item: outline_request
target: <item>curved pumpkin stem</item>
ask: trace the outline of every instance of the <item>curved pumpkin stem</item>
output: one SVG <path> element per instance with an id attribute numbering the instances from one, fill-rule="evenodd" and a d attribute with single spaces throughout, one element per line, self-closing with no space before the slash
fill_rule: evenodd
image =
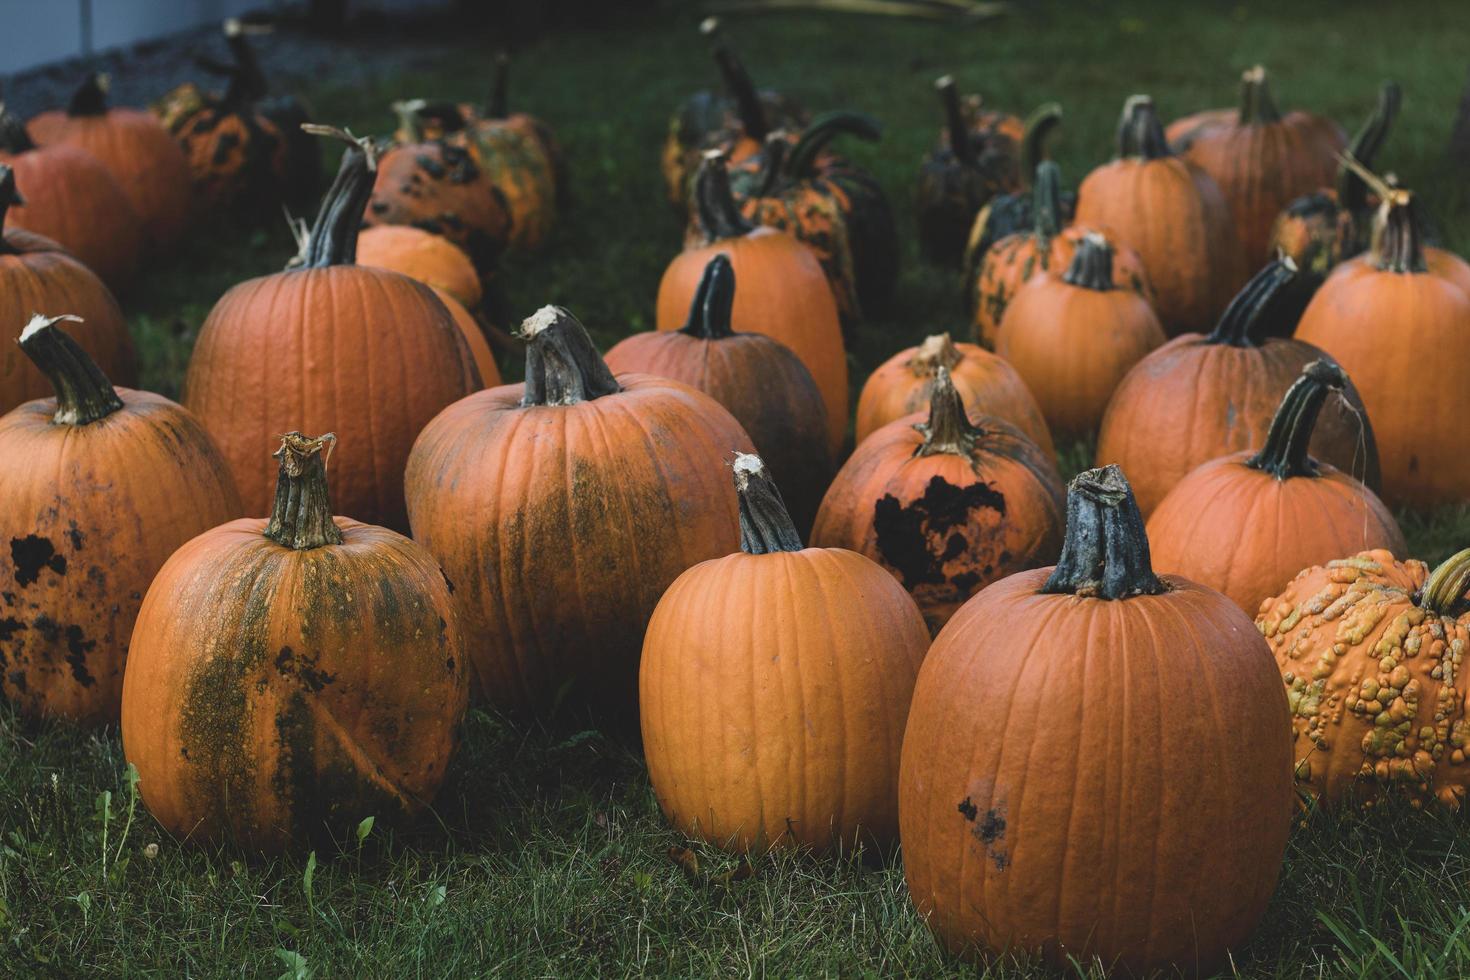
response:
<path id="1" fill-rule="evenodd" d="M 735 292 L 735 276 L 732 263 L 726 254 L 721 253 L 714 256 L 706 265 L 692 302 L 688 319 L 680 331 L 689 336 L 707 340 L 719 340 L 733 336 L 731 317 Z"/>
<path id="2" fill-rule="evenodd" d="M 1066 530 L 1059 562 L 1039 592 L 1115 600 L 1141 595 L 1156 595 L 1167 591 L 1167 586 L 1152 572 L 1146 528 L 1132 491 L 1120 467 L 1115 464 L 1082 472 L 1068 486 Z"/>
<path id="3" fill-rule="evenodd" d="M 1135 95 L 1127 99 L 1121 116 L 1117 134 L 1119 158 L 1141 158 L 1147 160 L 1165 158 L 1172 155 L 1151 95 Z"/>
<path id="4" fill-rule="evenodd" d="M 935 380 L 931 391 L 929 418 L 913 427 L 924 436 L 924 441 L 915 452 L 915 456 L 946 454 L 970 457 L 982 430 L 970 423 L 962 397 L 954 385 L 948 367 L 941 364 L 935 368 Z"/>
<path id="5" fill-rule="evenodd" d="M 105 115 L 108 109 L 108 93 L 110 86 L 110 78 L 105 74 L 93 72 L 87 75 L 74 93 L 68 105 L 67 115 L 71 117 L 95 117 Z"/>
<path id="6" fill-rule="evenodd" d="M 1419 224 L 1411 193 L 1406 190 L 1394 189 L 1384 198 L 1379 215 L 1380 226 L 1374 238 L 1372 260 L 1377 269 L 1398 273 L 1421 273 L 1427 270 Z"/>
<path id="7" fill-rule="evenodd" d="M 1375 157 L 1384 144 L 1401 105 L 1402 95 L 1401 89 L 1395 81 L 1387 81 L 1381 86 L 1375 110 L 1352 140 L 1347 154 L 1365 169 L 1371 170 Z M 1339 168 L 1337 182 L 1338 199 L 1340 206 L 1352 213 L 1360 212 L 1367 207 L 1369 186 L 1360 174 L 1345 159 Z"/>
<path id="8" fill-rule="evenodd" d="M 705 151 L 695 181 L 694 195 L 696 220 L 708 244 L 721 240 L 742 237 L 751 233 L 756 227 L 741 214 L 733 196 L 726 167 L 727 154 L 721 150 Z"/>
<path id="9" fill-rule="evenodd" d="M 20 154 L 37 148 L 23 121 L 6 107 L 4 103 L 0 101 L 0 151 L 11 154 Z"/>
<path id="10" fill-rule="evenodd" d="M 775 552 L 794 552 L 802 550 L 802 542 L 777 487 L 759 456 L 752 454 L 736 453 L 732 467 L 738 499 L 742 552 L 753 555 L 767 554 Z"/>
<path id="11" fill-rule="evenodd" d="M 307 550 L 343 543 L 343 536 L 333 517 L 325 463 L 336 443 L 336 435 L 329 433 L 313 438 L 293 430 L 282 436 L 282 445 L 272 456 L 280 461 L 272 512 L 263 533 L 266 538 L 293 550 Z"/>
<path id="12" fill-rule="evenodd" d="M 307 123 L 300 126 L 304 132 L 341 140 L 347 144 L 337 175 L 324 198 L 300 255 L 294 265 L 307 268 L 321 268 L 354 264 L 363 214 L 371 196 L 376 174 L 376 151 L 371 139 L 353 137 L 350 132 L 334 127 Z"/>
<path id="13" fill-rule="evenodd" d="M 619 392 L 621 388 L 594 345 L 584 326 L 565 308 L 547 305 L 525 320 L 518 336 L 526 342 L 525 384 L 521 406 L 569 406 Z"/>
<path id="14" fill-rule="evenodd" d="M 802 134 L 787 160 L 785 173 L 796 179 L 805 179 L 815 175 L 815 164 L 818 157 L 832 139 L 839 135 L 851 135 L 868 142 L 876 142 L 882 138 L 882 127 L 873 117 L 860 113 L 840 110 L 824 114 L 813 121 Z"/>
<path id="15" fill-rule="evenodd" d="M 974 150 L 970 142 L 968 127 L 964 118 L 957 86 L 953 76 L 947 74 L 937 79 L 934 84 L 940 98 L 945 114 L 950 150 L 958 160 L 965 164 L 973 164 L 975 157 Z"/>
<path id="16" fill-rule="evenodd" d="M 1321 409 L 1329 393 L 1334 391 L 1341 392 L 1347 383 L 1346 375 L 1336 364 L 1323 360 L 1315 360 L 1307 365 L 1285 394 L 1274 416 L 1262 449 L 1247 461 L 1246 465 L 1269 474 L 1278 480 L 1316 476 L 1318 468 L 1307 452 Z"/>
<path id="17" fill-rule="evenodd" d="M 737 115 L 746 136 L 758 141 L 764 139 L 770 129 L 758 91 L 743 63 L 734 49 L 717 18 L 709 17 L 700 24 L 700 33 L 713 41 L 711 53 L 721 74 L 724 85 L 735 103 Z"/>
<path id="18" fill-rule="evenodd" d="M 1115 288 L 1113 277 L 1113 250 L 1105 238 L 1094 232 L 1086 234 L 1078 247 L 1071 263 L 1063 276 L 1063 281 L 1071 285 L 1096 291 L 1107 291 Z"/>
<path id="19" fill-rule="evenodd" d="M 1433 570 L 1420 592 L 1417 605 L 1426 611 L 1442 615 L 1450 614 L 1462 605 L 1467 591 L 1470 587 L 1470 549 L 1465 549 L 1453 555 Z"/>
<path id="20" fill-rule="evenodd" d="M 949 333 L 928 336 L 917 348 L 913 357 L 908 360 L 905 365 L 916 377 L 934 377 L 940 367 L 951 370 L 962 360 L 963 356 L 953 342 Z"/>
<path id="21" fill-rule="evenodd" d="M 782 175 L 791 146 L 784 130 L 776 130 L 766 136 L 761 153 L 761 166 L 755 182 L 756 190 L 754 196 L 760 198 L 773 196 L 778 192 Z"/>
<path id="22" fill-rule="evenodd" d="M 1036 169 L 1032 194 L 1033 227 L 1040 251 L 1046 255 L 1051 240 L 1059 233 L 1061 208 L 1061 176 L 1059 167 L 1053 161 L 1043 161 Z"/>
<path id="23" fill-rule="evenodd" d="M 1265 68 L 1258 64 L 1242 73 L 1238 119 L 1239 125 L 1264 124 L 1275 123 L 1281 121 L 1281 114 L 1275 103 L 1271 94 Z"/>
<path id="24" fill-rule="evenodd" d="M 1046 144 L 1051 134 L 1060 124 L 1063 118 L 1063 109 L 1059 103 L 1051 102 L 1038 107 L 1025 121 L 1024 135 L 1021 147 L 1020 171 L 1024 179 L 1028 179 L 1035 173 L 1037 168 L 1046 158 Z"/>
<path id="25" fill-rule="evenodd" d="M 1264 314 L 1277 294 L 1296 277 L 1298 270 L 1293 260 L 1283 257 L 1269 263 L 1253 276 L 1232 300 L 1212 332 L 1206 337 L 1205 342 L 1212 344 L 1226 344 L 1237 347 L 1257 347 L 1259 343 L 1254 336 L 1255 327 L 1264 320 Z"/>
<path id="26" fill-rule="evenodd" d="M 49 380 L 55 392 L 57 408 L 52 421 L 60 425 L 83 426 L 104 418 L 123 408 L 123 402 L 101 369 L 79 344 L 56 324 L 62 321 L 82 323 L 82 318 L 72 315 L 51 317 L 35 314 L 21 333 L 18 343 L 24 353 Z"/>

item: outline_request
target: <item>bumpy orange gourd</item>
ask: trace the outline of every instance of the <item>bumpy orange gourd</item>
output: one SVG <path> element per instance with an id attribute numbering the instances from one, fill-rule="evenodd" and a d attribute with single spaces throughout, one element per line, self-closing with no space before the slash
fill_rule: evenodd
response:
<path id="1" fill-rule="evenodd" d="M 1142 521 L 1121 471 L 1110 467 L 1077 476 L 1069 489 L 1067 533 L 1058 567 L 1018 573 L 989 587 L 964 606 L 934 642 L 919 675 L 904 739 L 899 791 L 900 829 L 906 879 L 917 909 L 945 947 L 953 951 L 1040 952 L 1055 964 L 1099 958 L 1108 969 L 1137 975 L 1172 969 L 1208 972 L 1249 935 L 1264 911 L 1279 874 L 1292 818 L 1288 709 L 1270 653 L 1245 614 L 1220 593 L 1183 579 L 1153 575 Z"/>
<path id="2" fill-rule="evenodd" d="M 890 423 L 866 438 L 838 473 L 822 501 L 811 539 L 815 546 L 857 550 L 885 568 L 914 596 L 931 630 L 936 632 L 973 593 L 1007 575 L 1055 560 L 1062 539 L 1063 487 L 1053 459 L 1009 423 L 967 410 L 945 367 L 938 367 L 928 410 Z"/>
<path id="3" fill-rule="evenodd" d="M 0 509 L 0 538 L 9 548 L 0 564 L 0 691 L 29 718 L 58 717 L 91 725 L 117 722 L 129 641 L 144 592 L 171 552 L 195 535 L 244 513 L 224 459 L 199 423 L 180 405 L 152 393 L 114 388 L 83 348 L 54 325 L 58 320 L 37 315 L 25 329 L 17 346 L 52 383 L 56 396 L 29 401 L 0 418 Z"/>
<path id="4" fill-rule="evenodd" d="M 313 439 L 292 431 L 281 438 L 279 481 L 270 517 L 235 520 L 192 539 L 170 558 L 149 588 L 134 632 L 123 693 L 122 736 L 125 756 L 137 769 L 142 800 L 167 831 L 195 843 L 231 842 L 251 851 L 274 852 L 294 843 L 348 840 L 364 818 L 400 822 L 427 807 L 445 774 L 467 701 L 466 667 L 454 599 L 440 567 L 425 549 L 393 531 L 332 515 L 323 454 L 332 436 Z"/>
<path id="5" fill-rule="evenodd" d="M 665 817 L 680 831 L 731 850 L 760 852 L 775 847 L 849 848 L 863 843 L 889 847 L 897 832 L 896 791 L 900 746 L 915 678 L 929 639 L 915 604 L 881 568 L 851 551 L 815 546 L 805 549 L 760 458 L 738 454 L 733 465 L 740 509 L 741 551 L 694 566 L 673 582 L 655 608 L 645 639 L 640 670 L 641 728 L 651 784 Z"/>
<path id="6" fill-rule="evenodd" d="M 1262 447 L 1213 460 L 1188 473 L 1166 496 L 1147 522 L 1154 565 L 1224 593 L 1250 615 L 1256 615 L 1265 599 L 1280 592 L 1299 569 L 1360 551 L 1381 548 L 1402 555 L 1408 548 L 1393 516 L 1373 492 L 1349 475 L 1309 457 L 1307 449 L 1319 413 L 1330 392 L 1341 392 L 1348 381 L 1340 368 L 1328 361 L 1313 361 L 1285 394 Z"/>

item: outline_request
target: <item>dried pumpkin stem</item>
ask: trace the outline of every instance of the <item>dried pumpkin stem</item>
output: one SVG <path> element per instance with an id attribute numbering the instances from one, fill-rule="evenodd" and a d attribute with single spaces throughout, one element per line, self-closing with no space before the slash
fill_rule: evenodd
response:
<path id="1" fill-rule="evenodd" d="M 705 267 L 693 299 L 688 319 L 680 332 L 689 336 L 709 340 L 718 340 L 733 336 L 731 317 L 735 292 L 735 275 L 728 255 L 721 253 L 714 256 Z"/>
<path id="2" fill-rule="evenodd" d="M 948 332 L 929 336 L 917 347 L 914 355 L 904 364 L 917 377 L 934 377 L 941 366 L 951 371 L 961 361 L 963 356 L 953 342 Z"/>
<path id="3" fill-rule="evenodd" d="M 868 142 L 878 142 L 882 136 L 882 126 L 874 119 L 866 114 L 839 110 L 824 114 L 815 119 L 804 131 L 786 161 L 785 173 L 795 179 L 805 179 L 814 176 L 817 159 L 830 141 L 839 135 L 851 135 Z"/>
<path id="4" fill-rule="evenodd" d="M 1402 190 L 1393 190 L 1383 201 L 1381 213 L 1381 229 L 1375 237 L 1372 260 L 1377 269 L 1399 273 L 1423 273 L 1427 268 L 1419 223 L 1410 192 Z"/>
<path id="5" fill-rule="evenodd" d="M 735 103 L 737 115 L 746 136 L 755 140 L 763 140 L 769 132 L 769 126 L 759 94 L 747 70 L 725 34 L 717 18 L 707 18 L 700 26 L 700 32 L 713 41 L 711 52 L 726 88 Z"/>
<path id="6" fill-rule="evenodd" d="M 1020 165 L 1022 180 L 1029 180 L 1041 162 L 1046 159 L 1046 144 L 1051 134 L 1060 124 L 1063 118 L 1063 109 L 1059 103 L 1051 102 L 1038 107 L 1026 120 L 1021 150 Z"/>
<path id="7" fill-rule="evenodd" d="M 1130 486 L 1121 469 L 1115 464 L 1081 473 L 1068 484 L 1067 525 L 1060 560 L 1040 591 L 1049 594 L 1065 594 L 1113 600 L 1142 595 L 1156 595 L 1167 591 L 1167 586 L 1153 573 L 1144 522 Z"/>
<path id="8" fill-rule="evenodd" d="M 1374 160 L 1384 144 L 1401 105 L 1402 91 L 1397 82 L 1389 81 L 1381 85 L 1377 106 L 1360 131 L 1355 135 L 1339 168 L 1337 182 L 1339 205 L 1354 215 L 1368 207 L 1369 185 L 1349 162 L 1348 157 L 1365 169 L 1371 170 Z"/>
<path id="9" fill-rule="evenodd" d="M 108 110 L 108 97 L 109 79 L 105 74 L 93 72 L 87 75 L 72 96 L 67 109 L 67 115 L 71 117 L 96 117 L 105 115 Z"/>
<path id="10" fill-rule="evenodd" d="M 1449 557 L 1431 573 L 1418 598 L 1418 607 L 1428 612 L 1444 615 L 1449 615 L 1464 604 L 1464 598 L 1470 586 L 1470 549 L 1465 549 Z"/>
<path id="11" fill-rule="evenodd" d="M 123 408 L 123 402 L 99 366 L 73 338 L 56 325 L 61 321 L 82 322 L 80 317 L 69 315 L 50 317 L 37 314 L 29 322 L 19 337 L 18 343 L 23 352 L 49 380 L 55 392 L 56 406 L 53 422 L 60 425 L 81 426 L 98 421 Z"/>
<path id="12" fill-rule="evenodd" d="M 1125 103 L 1118 129 L 1118 157 L 1125 158 L 1159 159 L 1173 155 L 1151 96 L 1145 95 L 1133 95 Z"/>
<path id="13" fill-rule="evenodd" d="M 739 505 L 739 517 L 741 533 L 741 548 L 745 553 L 755 555 L 777 552 L 794 552 L 802 550 L 802 542 L 777 487 L 760 457 L 752 454 L 737 453 L 732 467 Z"/>
<path id="14" fill-rule="evenodd" d="M 1206 338 L 1206 344 L 1225 344 L 1236 347 L 1256 347 L 1260 344 L 1254 335 L 1257 327 L 1266 320 L 1265 313 L 1278 293 L 1295 279 L 1298 271 L 1294 262 L 1287 256 L 1269 263 L 1253 276 L 1233 299 L 1211 333 Z"/>
<path id="15" fill-rule="evenodd" d="M 1339 366 L 1326 360 L 1315 360 L 1308 364 L 1284 396 L 1274 416 L 1262 449 L 1247 461 L 1246 465 L 1282 480 L 1298 477 L 1312 477 L 1317 475 L 1317 467 L 1307 451 L 1321 409 L 1329 393 L 1342 391 L 1348 379 Z"/>
<path id="16" fill-rule="evenodd" d="M 376 152 L 370 140 L 353 137 L 347 130 L 307 123 L 300 126 L 305 132 L 341 140 L 347 144 L 338 172 L 324 198 L 307 239 L 299 264 L 307 269 L 354 264 L 363 214 L 372 194 L 376 173 Z"/>
<path id="17" fill-rule="evenodd" d="M 742 215 L 733 196 L 726 167 L 727 155 L 718 149 L 704 153 L 695 181 L 696 218 L 708 244 L 719 240 L 743 237 L 754 230 L 755 226 Z"/>
<path id="18" fill-rule="evenodd" d="M 974 149 L 970 143 L 969 132 L 963 113 L 958 88 L 952 75 L 945 75 L 935 81 L 935 87 L 939 95 L 945 114 L 950 148 L 955 157 L 963 163 L 972 164 L 975 158 Z"/>
<path id="19" fill-rule="evenodd" d="M 1113 277 L 1113 251 L 1106 239 L 1098 233 L 1087 233 L 1079 245 L 1071 263 L 1063 276 L 1063 281 L 1071 285 L 1096 291 L 1108 291 L 1115 288 Z"/>
<path id="20" fill-rule="evenodd" d="M 935 378 L 930 396 L 930 408 L 928 420 L 913 426 L 925 439 L 915 452 L 915 456 L 929 456 L 939 454 L 947 454 L 970 457 L 982 430 L 970 423 L 962 397 L 954 385 L 948 367 L 939 364 L 935 371 Z"/>
<path id="21" fill-rule="evenodd" d="M 1281 114 L 1272 97 L 1265 68 L 1259 64 L 1243 72 L 1241 82 L 1238 122 L 1242 125 L 1277 123 L 1281 120 Z"/>
<path id="22" fill-rule="evenodd" d="M 343 543 L 342 534 L 333 517 L 325 464 L 337 440 L 331 432 L 315 438 L 293 431 L 282 436 L 282 445 L 272 456 L 280 461 L 272 513 L 262 534 L 269 539 L 292 550 L 306 550 Z"/>
<path id="23" fill-rule="evenodd" d="M 3 102 L 0 102 L 0 152 L 19 154 L 36 149 L 36 145 L 30 136 L 23 120 L 8 109 Z"/>
<path id="24" fill-rule="evenodd" d="M 234 18 L 225 21 L 224 32 L 234 63 L 234 71 L 225 98 L 232 105 L 262 100 L 269 94 L 269 84 L 247 35 L 250 29 Z"/>
<path id="25" fill-rule="evenodd" d="M 565 308 L 547 305 L 525 320 L 519 335 L 526 343 L 526 369 L 522 406 L 569 406 L 619 392 L 621 388 L 600 355 L 583 325 Z"/>
<path id="26" fill-rule="evenodd" d="M 1047 253 L 1051 239 L 1059 233 L 1061 208 L 1061 178 L 1060 169 L 1053 161 L 1044 161 L 1037 166 L 1032 194 L 1033 227 L 1039 250 L 1043 255 Z"/>

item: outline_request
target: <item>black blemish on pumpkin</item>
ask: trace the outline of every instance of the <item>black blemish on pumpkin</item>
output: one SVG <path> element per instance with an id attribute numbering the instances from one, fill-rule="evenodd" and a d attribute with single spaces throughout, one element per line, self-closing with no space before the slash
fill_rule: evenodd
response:
<path id="1" fill-rule="evenodd" d="M 963 552 L 966 543 L 960 533 L 944 538 L 948 532 L 969 522 L 971 512 L 978 508 L 989 508 L 1003 516 L 1007 510 L 1003 494 L 985 483 L 979 482 L 963 488 L 952 485 L 939 476 L 934 476 L 920 497 L 905 507 L 893 494 L 886 495 L 875 503 L 873 523 L 878 551 L 884 562 L 897 571 L 903 584 L 909 588 L 922 584 L 941 584 L 945 582 L 943 565 Z M 936 554 L 932 549 L 931 538 L 944 540 L 943 548 Z"/>
<path id="2" fill-rule="evenodd" d="M 976 818 L 978 814 L 978 807 L 973 803 L 971 798 L 968 795 L 964 800 L 959 803 L 957 809 L 960 814 L 962 814 L 967 821 L 973 822 Z"/>
<path id="3" fill-rule="evenodd" d="M 232 153 L 241 143 L 241 137 L 235 133 L 226 132 L 219 134 L 212 157 L 212 163 L 217 166 L 222 166 L 229 162 Z"/>
<path id="4" fill-rule="evenodd" d="M 7 641 L 13 638 L 16 633 L 27 628 L 24 623 L 12 617 L 0 620 L 0 642 Z"/>
<path id="5" fill-rule="evenodd" d="M 8 606 L 15 606 L 17 602 L 15 594 L 5 590 L 0 596 Z"/>
<path id="6" fill-rule="evenodd" d="M 86 654 L 96 647 L 96 640 L 87 640 L 80 626 L 72 625 L 66 628 L 65 633 L 68 652 L 66 659 L 75 680 L 86 688 L 95 684 L 95 679 L 87 669 Z"/>
<path id="7" fill-rule="evenodd" d="M 12 685 L 18 693 L 23 694 L 28 692 L 27 678 L 24 670 L 18 669 L 9 673 L 8 678 Z"/>
<path id="8" fill-rule="evenodd" d="M 457 666 L 455 658 L 446 658 L 446 668 L 449 673 L 453 674 Z"/>
<path id="9" fill-rule="evenodd" d="M 41 634 L 44 641 L 48 643 L 55 643 L 61 635 L 61 629 L 58 623 L 48 615 L 43 613 L 33 621 L 32 626 Z"/>
<path id="10" fill-rule="evenodd" d="M 966 571 L 955 576 L 949 581 L 959 590 L 963 592 L 969 592 L 979 583 L 981 576 L 977 573 L 973 571 Z M 986 574 L 988 575 L 990 571 L 987 567 Z"/>
<path id="11" fill-rule="evenodd" d="M 77 551 L 82 550 L 85 538 L 74 520 L 69 523 L 69 529 L 66 533 L 73 549 Z"/>
<path id="12" fill-rule="evenodd" d="M 337 680 L 337 675 L 318 669 L 319 654 L 304 654 L 297 656 L 290 646 L 282 646 L 274 663 L 277 671 L 284 676 L 295 676 L 305 683 L 313 693 L 317 693 Z"/>
<path id="13" fill-rule="evenodd" d="M 389 203 L 379 200 L 375 200 L 370 203 L 370 208 L 373 214 L 379 215 L 383 214 L 389 210 Z"/>
<path id="14" fill-rule="evenodd" d="M 990 850 L 988 853 L 997 870 L 1002 872 L 1008 867 L 1010 860 L 1008 853 L 1001 851 Z"/>
<path id="15" fill-rule="evenodd" d="M 439 161 L 428 155 L 421 154 L 415 157 L 416 164 L 426 172 L 431 177 L 436 180 L 442 180 L 446 175 L 446 169 Z"/>
<path id="16" fill-rule="evenodd" d="M 1006 821 L 1003 811 L 996 809 L 988 810 L 973 832 L 980 841 L 988 845 L 1004 838 L 1006 827 Z"/>
<path id="17" fill-rule="evenodd" d="M 450 595 L 455 594 L 455 587 L 452 581 L 441 567 L 440 571 Z"/>
<path id="18" fill-rule="evenodd" d="M 12 538 L 11 543 L 11 554 L 14 565 L 16 583 L 21 586 L 27 586 L 37 581 L 42 568 L 49 568 L 60 576 L 65 574 L 67 565 L 65 557 L 57 553 L 50 539 L 34 535 L 29 535 L 23 538 Z"/>

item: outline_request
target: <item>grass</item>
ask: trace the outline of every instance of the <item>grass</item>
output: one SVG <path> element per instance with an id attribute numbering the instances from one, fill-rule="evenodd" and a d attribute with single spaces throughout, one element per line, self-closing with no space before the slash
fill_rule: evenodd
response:
<path id="1" fill-rule="evenodd" d="M 116 732 L 82 733 L 62 724 L 28 725 L 0 708 L 0 975 L 329 976 L 502 975 L 1044 976 L 1039 966 L 1007 957 L 977 968 L 942 957 L 908 903 L 896 855 L 868 855 L 866 860 L 778 856 L 747 867 L 697 846 L 697 872 L 668 857 L 685 842 L 662 825 L 638 753 L 599 734 L 518 728 L 476 710 L 435 812 L 409 828 L 374 827 L 333 849 L 253 863 L 232 850 L 184 847 L 165 836 L 134 798 Z M 743 19 L 731 26 L 758 81 L 799 95 L 811 108 L 861 107 L 888 123 L 884 143 L 850 149 L 884 181 L 901 212 L 938 120 L 929 81 L 948 70 L 995 105 L 1021 112 L 1052 98 L 1068 109 L 1057 157 L 1072 182 L 1109 154 L 1114 117 L 1126 94 L 1152 91 L 1166 117 L 1231 101 L 1237 70 L 1259 60 L 1276 70 L 1278 98 L 1357 124 L 1386 76 L 1404 84 L 1405 109 L 1382 162 L 1432 201 L 1448 246 L 1470 251 L 1465 186 L 1443 156 L 1469 41 L 1457 4 L 1443 1 L 1392 18 L 1373 5 L 1271 4 L 1151 5 L 1040 6 L 1028 14 L 964 28 L 906 21 L 790 15 Z M 518 315 L 551 301 L 572 307 L 604 343 L 651 325 L 654 288 L 679 239 L 679 223 L 662 203 L 656 158 L 670 108 L 686 93 L 713 81 L 690 11 L 592 33 L 559 33 L 519 53 L 515 100 L 555 124 L 571 155 L 576 199 L 543 254 L 508 261 L 500 282 Z M 1470 976 L 1470 845 L 1459 820 L 1389 806 L 1368 815 L 1313 814 L 1294 833 L 1282 882 L 1255 937 L 1236 954 L 1231 972 L 1243 976 Z M 294 249 L 281 223 L 259 232 L 209 227 L 125 301 L 142 348 L 144 385 L 175 394 L 197 325 L 230 283 L 280 268 Z M 372 132 L 388 127 L 387 102 L 408 95 L 475 97 L 484 85 L 489 41 L 455 41 L 435 71 L 410 77 L 387 74 L 349 90 L 325 81 L 307 91 L 320 118 Z M 856 382 L 884 356 L 934 330 L 963 328 L 951 275 L 920 263 L 906 224 L 905 268 L 893 310 L 864 327 L 853 350 Z M 1435 561 L 1470 541 L 1470 515 L 1454 510 L 1402 516 L 1415 555 Z M 1075 470 L 1086 458 L 1074 448 L 1065 455 Z"/>

